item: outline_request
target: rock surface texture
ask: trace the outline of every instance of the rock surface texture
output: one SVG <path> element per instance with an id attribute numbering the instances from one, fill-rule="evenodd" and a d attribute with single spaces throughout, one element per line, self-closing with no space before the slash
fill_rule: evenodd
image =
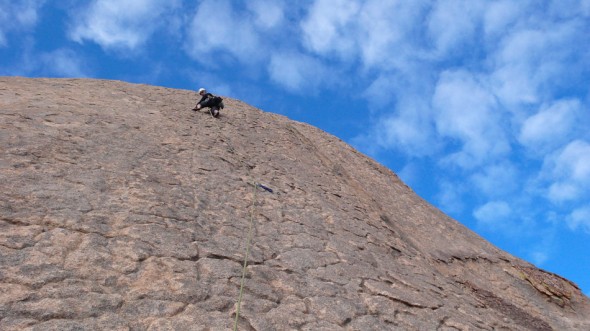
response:
<path id="1" fill-rule="evenodd" d="M 190 111 L 197 99 L 196 92 L 102 80 L 0 78 L 0 330 L 227 330 L 233 328 L 249 232 L 252 236 L 238 327 L 247 330 L 590 330 L 590 302 L 573 283 L 503 252 L 419 198 L 395 174 L 334 137 L 308 125 L 262 111 L 227 97 L 219 120 L 206 113 Z M 259 182 L 274 192 L 254 187 Z"/>

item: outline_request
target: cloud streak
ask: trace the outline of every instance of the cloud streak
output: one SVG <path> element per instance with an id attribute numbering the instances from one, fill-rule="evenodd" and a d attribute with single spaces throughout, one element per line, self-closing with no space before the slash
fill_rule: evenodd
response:
<path id="1" fill-rule="evenodd" d="M 590 193 L 590 143 L 583 140 L 574 140 L 568 144 L 561 150 L 545 158 L 545 171 L 550 179 L 550 185 L 548 189 L 548 199 L 554 203 L 558 203 L 567 201 L 578 200 Z"/>
<path id="2" fill-rule="evenodd" d="M 590 234 L 590 206 L 583 206 L 573 211 L 569 216 L 567 222 L 571 229 L 576 230 L 580 228 L 587 233 Z"/>
<path id="3" fill-rule="evenodd" d="M 89 77 L 90 75 L 87 63 L 71 49 L 59 49 L 54 51 L 42 54 L 39 58 L 39 62 L 41 66 L 40 70 L 49 76 L 66 77 Z"/>
<path id="4" fill-rule="evenodd" d="M 308 90 L 315 90 L 323 81 L 323 75 L 324 68 L 320 61 L 312 57 L 294 53 L 276 53 L 271 56 L 269 71 L 271 79 L 278 83 L 290 91 Z"/>
<path id="5" fill-rule="evenodd" d="M 203 1 L 198 7 L 191 21 L 188 31 L 188 41 L 186 44 L 186 48 L 189 54 L 196 60 L 200 62 L 207 63 L 213 62 L 212 56 L 216 61 L 220 59 L 215 53 L 227 52 L 240 62 L 249 63 L 260 61 L 261 57 L 264 53 L 262 40 L 251 17 L 243 17 L 238 14 L 233 7 L 231 2 L 227 1 Z"/>
<path id="6" fill-rule="evenodd" d="M 506 139 L 499 114 L 495 98 L 471 73 L 462 71 L 443 72 L 438 83 L 432 98 L 435 111 L 435 119 L 438 136 L 461 142 L 461 151 L 452 152 L 445 157 L 446 161 L 464 168 L 471 168 L 478 166 L 487 161 L 492 161 L 507 154 L 510 150 L 510 146 Z"/>
<path id="7" fill-rule="evenodd" d="M 172 19 L 171 12 L 179 7 L 180 2 L 175 0 L 103 0 L 99 1 L 93 1 L 89 4 L 76 10 L 76 13 L 72 15 L 72 20 L 69 32 L 69 37 L 79 43 L 86 41 L 91 41 L 96 43 L 106 50 L 127 51 L 135 51 L 142 47 L 156 30 L 163 28 Z"/>
<path id="8" fill-rule="evenodd" d="M 518 138 L 519 142 L 534 153 L 545 153 L 553 151 L 558 146 L 560 146 L 576 135 L 576 125 L 583 117 L 583 112 L 581 102 L 575 98 L 571 100 L 560 100 L 548 106 L 543 106 L 539 112 L 528 117 L 522 124 Z"/>
<path id="9" fill-rule="evenodd" d="M 16 2 L 9 0 L 0 0 L 0 45 L 5 47 L 9 45 L 8 36 L 10 33 L 24 30 L 26 31 L 32 29 L 37 23 L 39 14 L 37 14 L 46 1 L 42 0 L 38 1 L 32 0 L 25 0 Z"/>

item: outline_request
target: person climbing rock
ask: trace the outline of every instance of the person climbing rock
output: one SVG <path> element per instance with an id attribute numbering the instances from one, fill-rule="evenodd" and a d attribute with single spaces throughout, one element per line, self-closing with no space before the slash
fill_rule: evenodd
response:
<path id="1" fill-rule="evenodd" d="M 204 88 L 199 88 L 198 93 L 201 97 L 201 98 L 193 109 L 195 111 L 199 110 L 206 107 L 210 108 L 210 112 L 213 117 L 218 117 L 220 109 L 224 109 L 223 99 L 220 97 L 207 92 Z"/>

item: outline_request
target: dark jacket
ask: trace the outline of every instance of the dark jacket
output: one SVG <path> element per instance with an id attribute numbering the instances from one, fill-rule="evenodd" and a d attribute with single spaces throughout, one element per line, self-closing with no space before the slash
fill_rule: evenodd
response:
<path id="1" fill-rule="evenodd" d="M 222 100 L 222 98 L 212 95 L 214 94 L 209 93 L 205 93 L 197 104 L 201 106 L 202 107 L 217 107 L 221 104 Z"/>

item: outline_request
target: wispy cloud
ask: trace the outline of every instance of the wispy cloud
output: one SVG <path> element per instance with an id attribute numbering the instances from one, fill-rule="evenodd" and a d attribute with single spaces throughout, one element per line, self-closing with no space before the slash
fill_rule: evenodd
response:
<path id="1" fill-rule="evenodd" d="M 425 38 L 422 30 L 424 25 L 422 20 L 424 16 L 430 9 L 430 1 L 426 0 L 404 1 L 388 0 L 390 1 L 371 0 L 363 3 L 362 9 L 356 22 L 355 31 L 359 32 L 354 36 L 358 41 L 358 46 L 360 50 L 360 59 L 366 69 L 382 71 L 386 70 L 398 72 L 404 75 L 412 75 L 417 70 L 416 63 L 421 61 L 428 57 L 425 51 Z"/>
<path id="2" fill-rule="evenodd" d="M 256 26 L 262 29 L 269 30 L 278 27 L 284 22 L 285 16 L 285 10 L 288 8 L 286 2 L 279 0 L 252 0 L 247 2 L 247 6 L 249 10 L 253 15 L 253 21 Z"/>
<path id="3" fill-rule="evenodd" d="M 552 151 L 557 147 L 561 146 L 569 139 L 577 133 L 575 128 L 583 116 L 582 106 L 579 100 L 573 99 L 556 101 L 548 106 L 543 106 L 539 112 L 527 118 L 522 125 L 518 138 L 519 142 L 534 153 L 540 153 L 544 154 Z"/>
<path id="4" fill-rule="evenodd" d="M 500 98 L 503 104 L 513 111 L 520 111 L 525 109 L 521 106 L 542 103 L 549 97 L 553 97 L 555 93 L 552 89 L 561 81 L 560 74 L 568 71 L 568 67 L 578 55 L 578 50 L 569 46 L 576 43 L 576 40 L 585 39 L 579 32 L 579 25 L 576 21 L 559 23 L 558 21 L 552 22 L 550 17 L 540 17 L 536 18 L 549 20 L 542 24 L 525 21 L 516 29 L 503 37 L 498 51 L 489 55 L 494 65 L 490 78 L 494 93 Z M 550 23 L 551 29 L 546 28 Z"/>
<path id="5" fill-rule="evenodd" d="M 355 37 L 356 33 L 354 21 L 355 22 L 361 5 L 356 1 L 338 0 L 334 1 L 324 0 L 318 0 L 313 3 L 306 18 L 301 23 L 304 44 L 313 52 L 324 55 L 334 55 L 345 56 L 357 50 Z"/>
<path id="6" fill-rule="evenodd" d="M 522 0 L 517 2 L 510 0 L 501 0 L 488 3 L 483 18 L 483 30 L 488 38 L 494 39 L 504 34 L 508 29 L 513 27 L 519 20 L 524 11 L 530 6 L 530 0 Z"/>
<path id="7" fill-rule="evenodd" d="M 301 23 L 303 44 L 310 53 L 323 57 L 336 58 L 346 63 L 360 61 L 366 70 L 397 70 L 408 73 L 412 62 L 427 56 L 422 48 L 423 38 L 420 33 L 422 24 L 421 20 L 428 7 L 429 0 L 418 0 L 410 2 L 402 2 L 394 0 L 344 1 L 315 0 Z"/>
<path id="8" fill-rule="evenodd" d="M 501 125 L 502 121 L 495 97 L 472 74 L 462 71 L 442 72 L 433 97 L 433 105 L 435 109 L 435 118 L 437 130 L 441 137 L 446 137 L 460 141 L 462 146 L 460 151 L 452 152 L 444 158 L 447 161 L 465 168 L 472 168 L 486 162 L 505 155 L 511 150 Z"/>
<path id="9" fill-rule="evenodd" d="M 14 31 L 28 30 L 34 27 L 37 23 L 40 9 L 44 4 L 46 0 L 24 0 L 20 1 L 0 0 L 0 46 L 8 46 L 8 34 Z"/>
<path id="10" fill-rule="evenodd" d="M 576 230 L 580 228 L 587 233 L 590 234 L 590 206 L 585 206 L 578 208 L 572 212 L 569 216 L 567 220 L 568 224 L 571 229 Z"/>
<path id="11" fill-rule="evenodd" d="M 271 55 L 282 49 L 296 50 L 295 46 L 289 48 L 280 46 L 289 45 L 290 40 L 284 36 L 293 32 L 285 27 L 288 15 L 287 8 L 296 12 L 296 5 L 288 4 L 283 1 L 271 1 L 259 0 L 247 2 L 244 8 L 235 2 L 224 0 L 217 1 L 205 0 L 198 5 L 192 17 L 186 33 L 185 50 L 196 61 L 213 66 L 223 63 L 231 62 L 249 66 L 255 65 L 260 66 L 268 65 Z M 284 86 L 290 89 L 289 85 Z M 268 72 L 273 73 L 272 69 Z"/>
<path id="12" fill-rule="evenodd" d="M 510 227 L 511 218 L 510 217 L 513 211 L 509 204 L 504 201 L 491 201 L 477 208 L 473 213 L 478 222 L 478 225 L 492 231 L 500 229 L 505 230 Z"/>
<path id="13" fill-rule="evenodd" d="M 316 59 L 306 55 L 295 53 L 276 53 L 271 56 L 269 67 L 269 71 L 271 79 L 280 84 L 288 90 L 296 91 L 305 88 L 306 91 L 311 91 L 316 89 L 324 81 L 324 66 Z"/>
<path id="14" fill-rule="evenodd" d="M 470 46 L 476 39 L 482 16 L 485 13 L 487 1 L 477 0 L 468 1 L 454 0 L 443 0 L 434 2 L 433 8 L 427 19 L 428 33 L 432 40 L 434 51 L 437 57 L 443 56 L 456 51 L 460 48 L 462 49 L 466 46 Z"/>
<path id="15" fill-rule="evenodd" d="M 482 193 L 485 196 L 493 198 L 509 196 L 519 191 L 523 184 L 521 177 L 521 172 L 516 165 L 509 161 L 504 160 L 497 163 L 492 163 L 481 168 L 481 170 L 474 173 L 470 178 L 470 180 L 473 184 L 475 189 Z"/>
<path id="16" fill-rule="evenodd" d="M 550 184 L 548 188 L 548 198 L 555 203 L 580 199 L 590 193 L 590 143 L 583 140 L 574 140 L 561 150 L 546 157 L 544 166 L 544 170 L 549 179 Z"/>
<path id="17" fill-rule="evenodd" d="M 72 20 L 69 32 L 70 39 L 80 43 L 86 40 L 97 43 L 106 50 L 129 51 L 135 51 L 142 47 L 156 30 L 164 27 L 174 18 L 170 15 L 171 11 L 179 7 L 180 2 L 176 0 L 95 0 L 89 4 L 76 10 L 72 15 Z"/>
<path id="18" fill-rule="evenodd" d="M 18 62 L 11 67 L 0 67 L 0 74 L 25 76 L 36 75 L 47 77 L 88 77 L 92 75 L 92 65 L 81 55 L 66 47 L 57 49 L 52 51 L 42 52 L 37 51 L 30 47 L 26 47 L 19 56 Z"/>
<path id="19" fill-rule="evenodd" d="M 85 60 L 73 51 L 69 49 L 59 49 L 48 53 L 44 53 L 39 56 L 40 61 L 39 62 L 41 67 L 38 70 L 46 75 L 61 77 L 86 77 L 90 76 L 89 67 Z"/>
<path id="20" fill-rule="evenodd" d="M 244 17 L 239 15 L 233 7 L 231 2 L 227 1 L 214 1 L 206 0 L 199 5 L 195 14 L 192 19 L 188 32 L 188 40 L 186 44 L 188 53 L 196 60 L 203 63 L 212 62 L 212 58 L 218 61 L 221 59 L 220 55 L 227 52 L 240 61 L 245 63 L 252 62 L 260 62 L 261 56 L 265 53 L 260 36 L 256 29 L 251 17 Z"/>
<path id="21" fill-rule="evenodd" d="M 404 99 L 400 103 L 399 111 L 386 117 L 381 117 L 380 122 L 377 127 L 377 134 L 373 137 L 368 137 L 371 141 L 376 142 L 375 146 L 383 148 L 401 150 L 410 155 L 417 156 L 429 155 L 436 152 L 436 148 L 438 144 L 435 140 L 434 130 L 431 115 L 427 110 L 427 105 L 413 102 L 404 107 L 403 103 L 408 101 Z"/>

